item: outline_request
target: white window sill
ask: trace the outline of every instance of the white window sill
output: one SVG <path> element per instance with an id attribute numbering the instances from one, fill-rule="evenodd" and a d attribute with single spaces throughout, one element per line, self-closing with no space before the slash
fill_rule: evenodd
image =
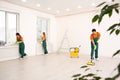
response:
<path id="1" fill-rule="evenodd" d="M 0 49 L 7 48 L 18 48 L 18 45 L 10 46 L 6 45 L 8 46 L 0 46 Z"/>

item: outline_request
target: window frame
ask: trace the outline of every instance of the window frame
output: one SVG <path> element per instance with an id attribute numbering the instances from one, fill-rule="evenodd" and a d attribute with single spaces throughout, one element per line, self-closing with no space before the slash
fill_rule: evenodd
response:
<path id="1" fill-rule="evenodd" d="M 6 33 L 6 25 L 5 27 L 6 23 L 5 24 L 6 20 L 7 19 L 4 19 L 4 28 L 5 26 L 4 33 L 5 31 L 4 37 L 5 43 L 6 41 L 6 35 L 5 37 Z M 5 12 L 0 10 L 0 11 L 5 13 Z M 7 15 L 5 15 L 4 18 L 6 18 L 5 16 Z"/>
<path id="2" fill-rule="evenodd" d="M 1 12 L 5 12 L 5 36 L 4 34 L 5 38 L 5 41 L 7 45 L 8 43 L 8 38 L 7 40 L 8 34 L 8 24 L 7 26 L 8 22 L 8 15 L 6 15 L 10 13 L 11 14 L 15 14 L 16 16 L 16 32 L 20 32 L 19 25 L 20 27 L 20 14 L 16 12 L 13 12 L 4 10 L 0 10 Z"/>
<path id="3" fill-rule="evenodd" d="M 46 20 L 47 24 L 46 23 L 47 28 L 46 26 L 46 33 L 45 31 L 47 39 L 48 42 L 49 34 L 48 36 L 49 32 L 50 20 L 49 18 L 41 17 L 37 16 L 37 19 L 36 24 L 37 24 L 36 28 L 38 28 L 38 19 L 45 20 Z M 37 35 L 37 39 L 39 43 L 38 37 Z M 42 35 L 42 33 L 40 34 Z M 43 27 L 43 26 L 42 25 L 42 27 Z M 42 32 L 43 32 L 43 31 L 42 30 Z M 43 36 L 41 36 L 41 37 L 42 37 Z"/>

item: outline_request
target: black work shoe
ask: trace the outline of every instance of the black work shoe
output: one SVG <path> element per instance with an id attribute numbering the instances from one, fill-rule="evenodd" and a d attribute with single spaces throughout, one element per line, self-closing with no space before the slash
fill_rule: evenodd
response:
<path id="1" fill-rule="evenodd" d="M 25 56 L 27 56 L 26 52 L 24 55 Z"/>
<path id="2" fill-rule="evenodd" d="M 25 57 L 23 56 L 19 57 L 21 58 Z"/>

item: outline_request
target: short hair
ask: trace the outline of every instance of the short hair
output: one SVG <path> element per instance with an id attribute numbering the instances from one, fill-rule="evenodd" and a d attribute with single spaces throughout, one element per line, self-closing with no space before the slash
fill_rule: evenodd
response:
<path id="1" fill-rule="evenodd" d="M 45 35 L 45 32 L 43 32 L 43 35 Z"/>
<path id="2" fill-rule="evenodd" d="M 17 35 L 21 36 L 20 35 L 19 33 L 16 33 L 16 37 Z"/>
<path id="3" fill-rule="evenodd" d="M 92 29 L 92 32 L 96 32 L 96 29 Z"/>

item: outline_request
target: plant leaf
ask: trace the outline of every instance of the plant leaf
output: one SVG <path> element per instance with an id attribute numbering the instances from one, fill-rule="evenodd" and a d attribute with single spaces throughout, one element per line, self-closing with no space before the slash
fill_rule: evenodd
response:
<path id="1" fill-rule="evenodd" d="M 89 66 L 84 65 L 79 68 L 87 68 Z"/>
<path id="2" fill-rule="evenodd" d="M 113 4 L 112 6 L 108 6 L 108 8 L 106 10 L 106 14 L 109 14 L 111 11 L 112 13 L 112 11 L 114 8 Z"/>
<path id="3" fill-rule="evenodd" d="M 90 77 L 96 75 L 92 73 L 88 73 L 90 74 L 85 75 L 85 77 Z"/>
<path id="4" fill-rule="evenodd" d="M 86 70 L 85 68 L 85 72 L 89 70 L 91 68 L 87 68 Z"/>
<path id="5" fill-rule="evenodd" d="M 112 57 L 116 56 L 116 55 L 120 54 L 120 49 L 118 50 L 114 53 Z"/>
<path id="6" fill-rule="evenodd" d="M 102 17 L 104 16 L 100 16 L 98 22 L 98 24 L 100 24 L 102 20 Z"/>
<path id="7" fill-rule="evenodd" d="M 120 74 L 120 64 L 119 62 L 118 68 L 119 76 Z"/>
<path id="8" fill-rule="evenodd" d="M 108 13 L 110 18 L 112 15 L 112 11 L 111 11 Z"/>
<path id="9" fill-rule="evenodd" d="M 105 78 L 105 80 L 115 80 L 112 78 Z"/>
<path id="10" fill-rule="evenodd" d="M 76 80 L 87 80 L 82 77 L 81 77 Z"/>
<path id="11" fill-rule="evenodd" d="M 119 11 L 116 7 L 115 9 L 116 13 L 118 13 L 119 15 Z"/>
<path id="12" fill-rule="evenodd" d="M 110 26 L 108 30 L 106 31 L 108 31 L 115 28 L 115 27 L 119 25 L 117 24 L 113 24 L 115 25 Z"/>
<path id="13" fill-rule="evenodd" d="M 77 78 L 76 78 L 72 80 L 77 80 Z"/>
<path id="14" fill-rule="evenodd" d="M 109 12 L 109 17 L 113 16 L 112 15 L 112 11 Z"/>
<path id="15" fill-rule="evenodd" d="M 95 7 L 99 7 L 106 3 L 107 2 L 103 2 L 98 5 Z"/>
<path id="16" fill-rule="evenodd" d="M 76 74 L 71 77 L 77 77 L 82 75 L 80 74 Z"/>
<path id="17" fill-rule="evenodd" d="M 94 79 L 96 80 L 100 80 L 102 78 L 98 76 L 94 76 Z"/>
<path id="18" fill-rule="evenodd" d="M 116 30 L 114 29 L 112 29 L 110 33 L 110 35 Z"/>
<path id="19" fill-rule="evenodd" d="M 117 36 L 120 32 L 120 30 L 118 29 L 115 31 L 115 32 Z"/>
<path id="20" fill-rule="evenodd" d="M 92 20 L 92 23 L 96 22 L 99 18 L 99 15 L 95 15 Z"/>
<path id="21" fill-rule="evenodd" d="M 118 23 L 119 28 L 120 27 L 120 23 Z"/>
<path id="22" fill-rule="evenodd" d="M 102 11 L 104 11 L 108 6 L 109 5 L 105 5 L 101 10 Z"/>
<path id="23" fill-rule="evenodd" d="M 110 5 L 113 6 L 114 8 L 118 8 L 119 7 L 119 3 L 115 3 L 117 4 Z"/>

